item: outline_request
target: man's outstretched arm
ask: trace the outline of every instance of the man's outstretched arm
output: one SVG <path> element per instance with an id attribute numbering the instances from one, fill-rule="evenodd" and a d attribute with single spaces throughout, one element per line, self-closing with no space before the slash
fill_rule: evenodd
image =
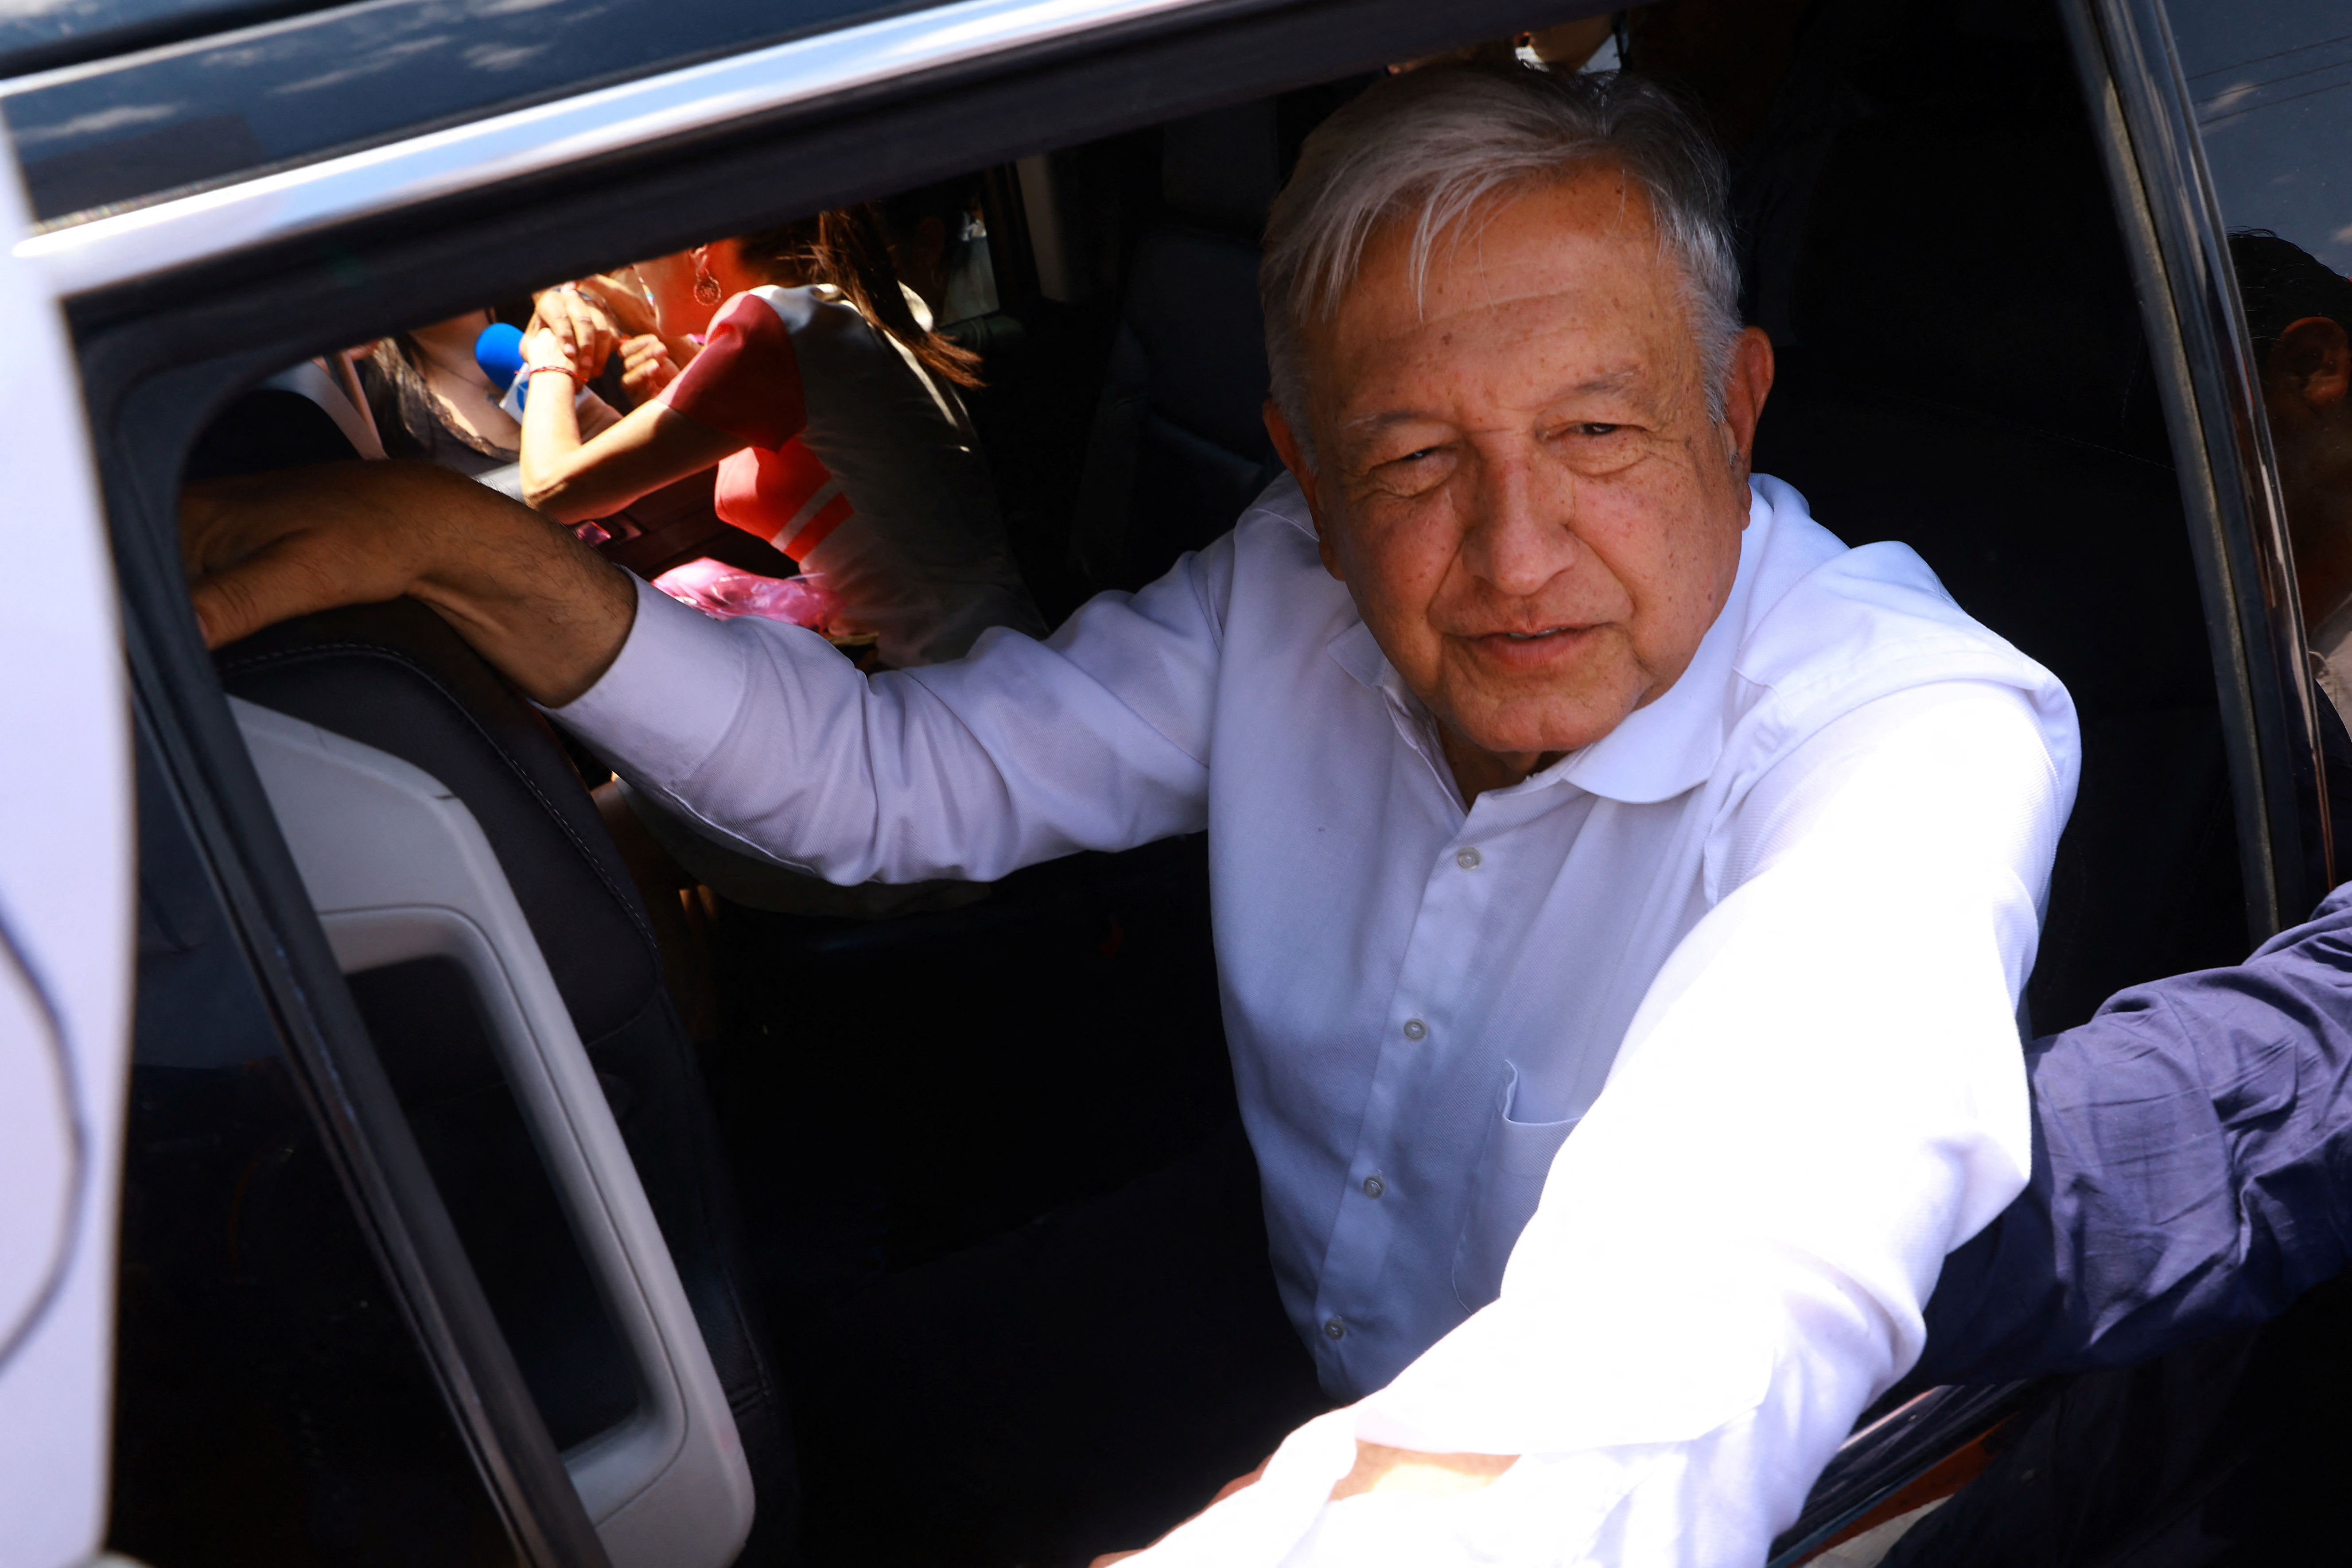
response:
<path id="1" fill-rule="evenodd" d="M 1909 1365 L 1921 1342 L 1919 1311 L 1946 1252 L 2008 1204 L 2026 1178 L 2028 1114 L 2012 1010 L 2036 944 L 2036 901 L 2074 791 L 2070 761 L 2017 692 L 1961 686 L 1911 691 L 1832 726 L 1743 817 L 1759 863 L 1695 928 L 1655 979 L 1604 1092 L 1555 1158 L 1541 1204 L 1514 1249 L 1500 1295 L 1413 1362 L 1386 1388 L 1295 1432 L 1261 1477 L 1133 1561 L 1133 1568 L 1368 1568 L 1584 1562 L 1659 1568 L 1760 1563 L 1861 1410 Z M 1385 1488 L 1331 1500 L 1366 1441 L 1427 1452 L 1519 1456 L 1483 1486 Z"/>
<path id="2" fill-rule="evenodd" d="M 589 689 L 617 655 L 633 624 L 637 597 L 627 576 L 541 515 L 453 471 L 418 462 L 354 462 L 190 485 L 182 498 L 182 549 L 192 600 L 208 647 L 220 647 L 290 617 L 339 606 L 412 596 L 429 605 L 534 701 L 560 706 Z"/>

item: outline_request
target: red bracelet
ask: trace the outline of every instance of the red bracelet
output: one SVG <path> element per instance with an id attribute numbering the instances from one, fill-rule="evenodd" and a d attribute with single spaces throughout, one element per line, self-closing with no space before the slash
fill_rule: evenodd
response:
<path id="1" fill-rule="evenodd" d="M 551 372 L 562 373 L 572 377 L 576 381 L 582 379 L 576 368 L 567 363 L 545 363 L 541 364 L 529 364 L 524 367 L 525 381 L 541 373 Z"/>

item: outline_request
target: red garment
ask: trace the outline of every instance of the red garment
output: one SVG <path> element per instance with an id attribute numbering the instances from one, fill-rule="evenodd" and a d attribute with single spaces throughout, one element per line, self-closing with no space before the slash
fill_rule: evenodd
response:
<path id="1" fill-rule="evenodd" d="M 811 573 L 822 574 L 837 607 L 835 631 L 875 637 L 879 659 L 897 669 L 960 657 L 987 627 L 1003 625 L 1043 635 L 996 515 L 993 487 L 969 418 L 952 385 L 935 377 L 906 346 L 875 326 L 835 289 L 814 286 L 762 286 L 724 304 L 712 322 L 709 343 L 660 400 L 674 411 L 745 444 L 718 466 L 716 502 L 720 517 L 773 544 Z"/>
<path id="2" fill-rule="evenodd" d="M 805 394 L 790 333 L 773 308 L 748 292 L 730 300 L 712 320 L 704 348 L 656 401 L 677 413 L 749 444 L 719 465 L 714 505 L 721 519 L 772 543 L 781 552 L 799 561 L 856 513 L 853 504 L 827 467 L 799 436 L 806 423 Z"/>

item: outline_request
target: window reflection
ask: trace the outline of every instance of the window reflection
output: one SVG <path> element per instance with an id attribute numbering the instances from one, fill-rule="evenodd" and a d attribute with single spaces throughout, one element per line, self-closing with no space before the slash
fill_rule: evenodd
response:
<path id="1" fill-rule="evenodd" d="M 2352 14 L 2340 0 L 2262 0 L 2225 6 L 2208 0 L 2170 0 L 2168 14 L 2191 106 L 2225 224 L 2273 443 L 2314 676 L 2328 813 L 2334 821 L 2338 877 L 2352 864 Z"/>
<path id="2" fill-rule="evenodd" d="M 2232 228 L 2265 228 L 2289 239 L 2339 275 L 2352 271 L 2352 187 L 2345 165 L 2352 154 L 2352 12 L 2339 0 L 2258 0 L 2255 4 L 2222 5 L 2205 0 L 2176 0 L 2169 14 L 2193 109 L 2226 220 Z"/>
<path id="3" fill-rule="evenodd" d="M 2295 566 L 2299 596 L 2316 677 L 2339 716 L 2352 716 L 2352 282 L 2288 239 L 2264 229 L 2232 233 L 2230 248 L 2256 356 L 2262 397 L 2270 424 Z"/>

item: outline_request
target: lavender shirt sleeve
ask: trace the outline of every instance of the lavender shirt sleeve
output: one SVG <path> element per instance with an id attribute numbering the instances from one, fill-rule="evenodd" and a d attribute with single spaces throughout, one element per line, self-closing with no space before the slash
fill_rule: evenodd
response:
<path id="1" fill-rule="evenodd" d="M 2268 1320 L 2352 1261 L 2352 883 L 2325 899 L 2308 923 L 2275 936 L 2242 966 L 2170 977 L 2121 992 L 2080 1028 L 2034 1041 L 2027 1054 L 2035 1110 L 2032 1179 L 2026 1192 L 1986 1229 L 1948 1257 L 1927 1311 L 1927 1347 L 1911 1380 L 1927 1384 L 1995 1381 L 2137 1363 L 2196 1339 Z"/>

